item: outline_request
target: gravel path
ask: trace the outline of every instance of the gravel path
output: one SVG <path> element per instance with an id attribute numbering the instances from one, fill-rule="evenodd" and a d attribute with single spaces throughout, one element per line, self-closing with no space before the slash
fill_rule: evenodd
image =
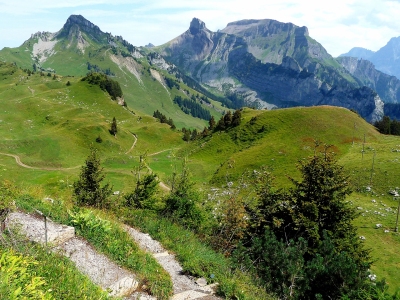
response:
<path id="1" fill-rule="evenodd" d="M 188 276 L 183 274 L 181 265 L 176 260 L 174 255 L 169 253 L 162 246 L 158 241 L 152 239 L 150 235 L 141 232 L 128 226 L 123 227 L 138 244 L 143 249 L 148 252 L 152 253 L 161 266 L 170 274 L 173 284 L 173 290 L 174 294 L 171 299 L 176 300 L 184 300 L 199 299 L 208 300 L 221 299 L 213 295 L 214 293 L 215 285 L 207 285 L 206 280 L 203 278 L 196 280 Z"/>
<path id="2" fill-rule="evenodd" d="M 23 163 L 18 155 L 11 154 L 5 153 L 0 153 L 0 155 L 9 156 L 9 157 L 13 157 L 18 165 L 25 168 L 29 169 L 40 170 L 51 171 L 55 171 L 70 170 L 79 168 L 80 166 L 71 167 L 67 168 L 60 168 L 42 167 L 35 167 L 27 165 Z"/>
<path id="3" fill-rule="evenodd" d="M 103 289 L 110 291 L 109 296 L 119 296 L 132 295 L 139 285 L 135 275 L 129 271 L 122 268 L 116 264 L 104 255 L 96 251 L 88 242 L 83 239 L 74 237 L 74 228 L 72 227 L 55 223 L 48 219 L 46 221 L 46 226 L 43 218 L 38 216 L 19 212 L 9 213 L 7 220 L 7 226 L 17 229 L 30 240 L 46 245 L 45 237 L 47 237 L 47 243 L 51 250 L 67 257 L 74 262 L 78 270 L 90 278 L 92 282 L 98 285 Z"/>

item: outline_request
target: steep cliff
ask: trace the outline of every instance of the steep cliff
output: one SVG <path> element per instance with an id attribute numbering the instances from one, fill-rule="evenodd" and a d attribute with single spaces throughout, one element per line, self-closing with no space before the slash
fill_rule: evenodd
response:
<path id="1" fill-rule="evenodd" d="M 374 89 L 385 103 L 400 103 L 400 81 L 397 77 L 388 75 L 380 71 L 376 70 L 374 64 L 367 60 L 363 59 L 358 59 L 354 57 L 340 57 L 336 59 L 355 77 L 360 81 L 360 85 L 364 85 Z"/>
<path id="2" fill-rule="evenodd" d="M 261 107 L 273 107 L 306 106 L 328 104 L 355 109 L 364 117 L 369 120 L 374 120 L 383 114 L 383 106 L 379 97 L 371 88 L 364 87 L 317 42 L 308 36 L 308 28 L 271 20 L 246 20 L 230 23 L 223 30 L 216 32 L 209 31 L 202 20 L 193 19 L 188 30 L 168 43 L 159 47 L 158 51 L 170 61 L 205 86 L 215 88 L 222 92 L 231 91 L 241 93 L 249 103 L 259 102 Z"/>

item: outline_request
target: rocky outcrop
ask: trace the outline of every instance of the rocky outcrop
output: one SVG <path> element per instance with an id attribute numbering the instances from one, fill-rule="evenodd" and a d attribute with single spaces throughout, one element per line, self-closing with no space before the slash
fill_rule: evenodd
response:
<path id="1" fill-rule="evenodd" d="M 102 32 L 99 27 L 95 25 L 80 15 L 71 15 L 67 20 L 65 24 L 62 29 L 58 32 L 57 37 L 58 38 L 69 36 L 74 33 L 78 31 L 82 31 L 91 35 L 91 37 L 95 39 L 95 40 L 99 40 L 99 37 L 104 36 L 105 33 Z"/>
<path id="2" fill-rule="evenodd" d="M 261 103 L 260 107 L 270 106 L 282 107 L 319 105 L 326 104 L 340 106 L 357 110 L 366 119 L 372 121 L 379 117 L 383 111 L 380 98 L 371 88 L 364 87 L 342 66 L 329 55 L 323 47 L 309 36 L 307 28 L 271 20 L 245 20 L 229 23 L 225 29 L 217 32 L 211 32 L 201 20 L 193 19 L 188 30 L 184 33 L 168 43 L 160 47 L 160 53 L 203 85 L 216 88 L 223 92 L 227 89 L 251 96 L 245 99 Z"/>
<path id="3" fill-rule="evenodd" d="M 373 63 L 369 61 L 364 59 L 360 59 L 353 57 L 340 57 L 336 59 L 355 77 L 359 80 L 360 84 L 367 86 L 376 91 L 384 103 L 400 103 L 400 81 L 397 77 L 388 75 L 376 69 Z"/>
<path id="4" fill-rule="evenodd" d="M 265 63 L 272 63 L 281 64 L 284 58 L 288 56 L 293 57 L 303 68 L 310 64 L 312 58 L 320 60 L 329 59 L 330 55 L 326 51 L 320 44 L 310 38 L 307 27 L 300 27 L 290 23 L 284 23 L 273 20 L 265 19 L 267 20 L 245 20 L 229 23 L 226 28 L 222 30 L 222 32 L 235 35 L 243 38 L 248 46 L 248 51 L 256 58 Z M 304 50 L 308 51 L 305 56 Z"/>

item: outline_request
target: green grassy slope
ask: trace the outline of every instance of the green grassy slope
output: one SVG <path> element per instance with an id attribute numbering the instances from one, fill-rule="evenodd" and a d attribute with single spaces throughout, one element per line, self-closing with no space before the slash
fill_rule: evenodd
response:
<path id="1" fill-rule="evenodd" d="M 24 168 L 16 165 L 14 158 L 4 155 L 0 156 L 2 166 L 7 172 L 0 175 L 5 178 L 57 187 L 61 179 L 65 182 L 71 177 L 75 177 L 89 152 L 88 148 L 92 144 L 99 148 L 106 170 L 116 175 L 109 178 L 116 188 L 121 188 L 132 179 L 131 171 L 139 160 L 135 157 L 148 150 L 156 152 L 179 147 L 183 144 L 180 133 L 174 132 L 167 125 L 161 124 L 152 117 L 139 114 L 133 114 L 110 99 L 110 97 L 97 86 L 91 86 L 77 78 L 59 78 L 55 80 L 49 77 L 37 74 L 30 76 L 15 67 L 5 65 L 0 78 L 0 130 L 2 137 L 0 144 L 0 153 L 18 155 L 23 163 L 36 169 Z M 119 131 L 116 138 L 108 132 L 113 117 L 117 119 Z M 139 138 L 134 148 L 129 152 L 135 140 L 133 133 Z M 95 143 L 98 136 L 102 137 L 103 143 Z M 162 176 L 171 170 L 159 170 Z M 71 86 L 66 85 L 67 80 L 71 82 Z M 50 168 L 59 170 L 45 171 Z"/>
<path id="2" fill-rule="evenodd" d="M 378 139 L 379 135 L 374 128 L 357 115 L 345 109 L 325 106 L 325 107 L 296 108 L 268 111 L 255 111 L 247 109 L 243 111 L 241 125 L 226 132 L 215 133 L 209 138 L 200 141 L 196 144 L 188 145 L 183 151 L 190 154 L 191 162 L 198 164 L 203 169 L 207 169 L 208 179 L 217 184 L 221 184 L 227 180 L 237 179 L 246 170 L 258 169 L 262 166 L 268 166 L 282 183 L 289 183 L 284 178 L 286 174 L 295 175 L 295 165 L 298 159 L 305 158 L 313 154 L 314 140 L 319 140 L 324 143 L 335 145 L 334 150 L 340 158 L 346 154 L 354 141 L 360 141 L 365 133 L 369 141 L 374 141 Z"/>
<path id="3" fill-rule="evenodd" d="M 374 128 L 357 115 L 345 109 L 334 107 L 295 108 L 269 111 L 243 110 L 241 126 L 224 132 L 214 133 L 209 137 L 189 143 L 182 142 L 182 133 L 172 131 L 168 125 L 161 124 L 151 117 L 136 110 L 135 114 L 120 106 L 98 87 L 90 85 L 76 77 L 60 77 L 56 79 L 38 74 L 29 76 L 14 65 L 0 64 L 0 152 L 9 155 L 18 155 L 22 162 L 33 169 L 17 165 L 14 157 L 0 154 L 0 178 L 13 181 L 20 185 L 32 185 L 54 198 L 71 190 L 71 184 L 76 180 L 80 167 L 89 153 L 89 145 L 93 144 L 99 149 L 107 180 L 114 184 L 114 190 L 130 192 L 133 180 L 132 171 L 138 163 L 138 156 L 147 151 L 149 165 L 165 183 L 175 164 L 179 166 L 181 157 L 188 156 L 190 168 L 196 181 L 205 188 L 211 185 L 219 187 L 228 180 L 234 181 L 245 171 L 267 166 L 276 177 L 276 185 L 289 186 L 287 175 L 297 177 L 296 162 L 313 154 L 313 140 L 317 139 L 325 143 L 333 144 L 339 160 L 351 174 L 351 183 L 356 191 L 350 198 L 354 205 L 362 207 L 361 215 L 357 222 L 360 234 L 366 237 L 366 245 L 373 249 L 373 256 L 377 261 L 373 269 L 379 278 L 386 277 L 393 288 L 398 285 L 400 257 L 396 252 L 400 242 L 400 236 L 393 232 L 397 204 L 387 192 L 400 186 L 400 138 L 380 135 Z M 117 119 L 119 131 L 116 138 L 108 133 L 113 116 Z M 95 141 L 99 134 L 103 141 L 99 144 Z M 136 134 L 138 141 L 131 150 L 135 139 L 132 133 Z M 383 228 L 375 229 L 377 223 L 383 224 Z M 367 193 L 366 186 L 371 186 L 372 191 Z M 171 95 L 181 92 L 173 89 Z M 384 217 L 374 211 L 385 213 Z M 383 229 L 390 229 L 388 234 Z M 66 86 L 68 80 L 72 85 Z"/>

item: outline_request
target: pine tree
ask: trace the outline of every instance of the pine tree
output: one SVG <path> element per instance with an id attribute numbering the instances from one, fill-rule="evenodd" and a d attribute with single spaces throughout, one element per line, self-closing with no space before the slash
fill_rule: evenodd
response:
<path id="1" fill-rule="evenodd" d="M 109 129 L 110 134 L 114 135 L 115 137 L 118 131 L 117 126 L 117 122 L 115 117 L 113 117 L 113 119 L 110 130 Z"/>
<path id="2" fill-rule="evenodd" d="M 228 128 L 231 126 L 232 122 L 232 114 L 230 110 L 229 109 L 225 115 L 224 114 L 224 119 L 225 127 Z"/>
<path id="3" fill-rule="evenodd" d="M 74 196 L 76 204 L 81 205 L 94 206 L 100 208 L 107 207 L 107 199 L 111 194 L 112 190 L 110 185 L 108 183 L 101 188 L 101 183 L 105 177 L 103 173 L 103 169 L 100 165 L 100 160 L 98 157 L 96 148 L 91 147 L 90 151 L 91 151 L 90 155 L 87 158 L 84 166 L 82 166 L 80 175 L 78 180 L 73 184 L 74 190 Z"/>
<path id="4" fill-rule="evenodd" d="M 292 180 L 294 187 L 287 191 L 273 189 L 270 177 L 266 176 L 258 190 L 259 202 L 257 209 L 249 210 L 251 229 L 248 233 L 247 242 L 250 248 L 246 251 L 250 256 L 250 260 L 258 262 L 255 268 L 258 274 L 267 282 L 272 278 L 277 278 L 277 274 L 286 274 L 285 278 L 281 277 L 273 289 L 284 297 L 292 297 L 293 292 L 299 293 L 298 298 L 305 299 L 326 298 L 339 299 L 341 295 L 347 294 L 358 289 L 363 289 L 367 281 L 368 269 L 371 264 L 369 250 L 365 249 L 357 234 L 356 227 L 352 224 L 357 215 L 355 210 L 345 199 L 350 193 L 348 176 L 329 150 L 329 146 L 325 146 L 323 153 L 317 153 L 307 160 L 301 161 L 298 167 L 301 173 L 302 181 Z M 283 254 L 282 259 L 291 262 L 285 267 L 279 263 L 274 255 L 265 253 L 266 246 L 272 244 L 270 232 L 279 244 L 280 249 L 275 252 Z M 306 247 L 303 252 L 301 261 L 298 257 L 291 256 L 302 241 L 306 241 Z M 301 270 L 292 268 L 296 263 L 300 266 Z M 316 143 L 316 153 L 319 148 Z"/>
<path id="5" fill-rule="evenodd" d="M 232 127 L 236 127 L 236 126 L 240 125 L 241 121 L 241 112 L 240 110 L 236 110 L 233 115 L 232 118 Z"/>
<path id="6" fill-rule="evenodd" d="M 216 122 L 213 116 L 212 115 L 209 121 L 209 125 L 208 129 L 211 131 L 213 131 L 215 129 L 216 123 Z"/>

